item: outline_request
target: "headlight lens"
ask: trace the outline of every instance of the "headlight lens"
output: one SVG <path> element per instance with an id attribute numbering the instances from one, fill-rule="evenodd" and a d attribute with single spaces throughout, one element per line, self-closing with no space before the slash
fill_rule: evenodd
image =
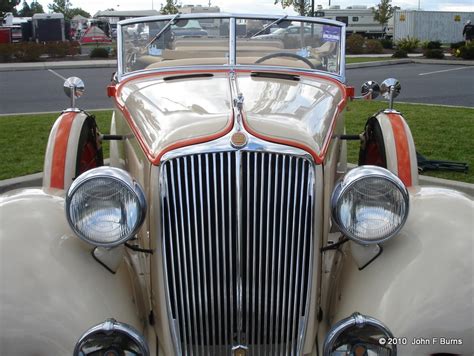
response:
<path id="1" fill-rule="evenodd" d="M 373 166 L 361 166 L 349 171 L 335 187 L 332 197 L 332 212 L 334 221 L 346 236 L 362 244 L 380 243 L 395 235 L 403 226 L 408 216 L 409 204 L 408 193 L 402 181 L 392 173 L 384 168 Z"/>
<path id="2" fill-rule="evenodd" d="M 106 167 L 100 167 L 83 173 L 75 180 L 69 189 L 66 199 L 66 210 L 67 218 L 71 227 L 80 238 L 96 246 L 112 247 L 120 244 L 133 237 L 143 222 L 146 211 L 146 204 L 142 188 L 132 178 L 128 173 L 118 168 Z"/>

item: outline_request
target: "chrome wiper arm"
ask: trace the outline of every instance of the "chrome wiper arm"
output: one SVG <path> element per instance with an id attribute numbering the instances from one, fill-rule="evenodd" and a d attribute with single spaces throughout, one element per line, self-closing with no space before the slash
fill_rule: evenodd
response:
<path id="1" fill-rule="evenodd" d="M 175 20 L 179 18 L 180 14 L 181 13 L 177 13 L 173 18 L 171 18 L 159 32 L 153 37 L 151 41 L 149 41 L 145 47 L 146 48 L 147 48 L 161 36 L 173 23 Z"/>
<path id="2" fill-rule="evenodd" d="M 282 21 L 286 18 L 288 17 L 288 15 L 284 15 L 284 16 L 280 18 L 269 24 L 259 31 L 251 36 L 250 39 L 251 39 L 265 31 L 270 27 L 281 22 Z"/>

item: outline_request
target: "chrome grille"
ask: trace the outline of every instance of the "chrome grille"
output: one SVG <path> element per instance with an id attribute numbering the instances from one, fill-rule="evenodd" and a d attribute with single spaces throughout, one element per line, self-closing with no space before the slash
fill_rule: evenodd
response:
<path id="1" fill-rule="evenodd" d="M 177 157 L 165 162 L 162 167 L 162 203 L 163 249 L 170 317 L 177 353 L 188 355 L 231 355 L 233 347 L 243 346 L 248 350 L 247 354 L 286 355 L 301 355 L 303 338 L 306 327 L 311 283 L 313 203 L 313 172 L 311 162 L 303 157 L 284 154 L 240 151 L 216 152 Z"/>

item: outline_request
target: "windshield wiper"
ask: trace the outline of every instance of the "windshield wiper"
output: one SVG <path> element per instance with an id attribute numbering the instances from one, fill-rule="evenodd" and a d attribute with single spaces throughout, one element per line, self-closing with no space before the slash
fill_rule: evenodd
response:
<path id="1" fill-rule="evenodd" d="M 161 36 L 173 23 L 175 20 L 179 18 L 180 14 L 178 12 L 174 17 L 170 19 L 160 31 L 153 37 L 151 41 L 149 41 L 145 47 L 146 48 L 147 48 Z"/>
<path id="2" fill-rule="evenodd" d="M 265 31 L 272 26 L 279 23 L 285 19 L 289 15 L 284 15 L 284 16 L 280 18 L 269 24 L 259 31 L 251 36 L 250 39 L 251 39 Z"/>

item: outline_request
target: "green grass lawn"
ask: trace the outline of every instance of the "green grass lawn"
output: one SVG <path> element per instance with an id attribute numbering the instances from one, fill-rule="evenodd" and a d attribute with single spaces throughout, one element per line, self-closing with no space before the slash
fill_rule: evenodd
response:
<path id="1" fill-rule="evenodd" d="M 474 134 L 474 109 L 405 104 L 396 104 L 395 108 L 402 112 L 411 128 L 418 151 L 428 159 L 449 160 L 467 162 L 471 168 L 467 174 L 452 172 L 428 172 L 427 175 L 467 182 L 474 183 L 474 159 L 472 141 Z M 43 114 L 41 115 L 16 115 L 0 117 L 0 163 L 0 180 L 25 175 L 42 171 L 43 167 L 44 154 L 50 129 L 59 114 Z M 355 101 L 349 103 L 346 114 L 347 134 L 357 134 L 361 132 L 368 117 L 379 110 L 386 107 L 387 103 L 383 101 Z M 99 127 L 103 133 L 109 133 L 111 111 L 99 111 L 95 113 Z M 357 163 L 359 144 L 353 141 L 348 141 L 348 155 L 350 163 Z M 108 146 L 105 145 L 105 157 L 108 157 Z"/>
<path id="2" fill-rule="evenodd" d="M 389 60 L 393 60 L 397 58 L 387 57 L 346 57 L 346 64 L 354 63 L 369 62 L 380 61 Z"/>
<path id="3" fill-rule="evenodd" d="M 403 114 L 412 132 L 417 151 L 428 159 L 437 160 L 448 160 L 465 162 L 469 164 L 469 169 L 468 173 L 451 172 L 447 171 L 426 172 L 422 174 L 441 178 L 474 183 L 474 159 L 472 139 L 474 132 L 474 109 L 410 104 L 401 104 L 395 103 L 394 107 Z M 356 134 L 362 132 L 367 118 L 374 113 L 387 107 L 387 101 L 354 101 L 349 103 L 346 112 L 346 129 L 348 134 Z M 357 141 L 348 141 L 348 161 L 357 164 L 359 144 Z"/>

